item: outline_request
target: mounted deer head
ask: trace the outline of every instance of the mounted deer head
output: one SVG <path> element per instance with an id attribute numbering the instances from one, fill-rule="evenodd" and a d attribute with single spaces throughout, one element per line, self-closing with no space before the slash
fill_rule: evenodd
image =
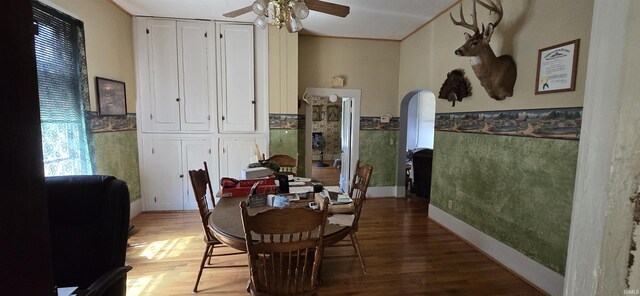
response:
<path id="1" fill-rule="evenodd" d="M 460 8 L 460 21 L 456 21 L 450 13 L 451 20 L 454 24 L 468 29 L 474 32 L 474 36 L 464 32 L 466 42 L 454 52 L 458 56 L 466 56 L 471 57 L 471 64 L 474 71 L 481 84 L 487 92 L 489 96 L 497 100 L 502 100 L 513 95 L 513 88 L 516 80 L 517 72 L 515 63 L 512 57 L 508 55 L 497 57 L 494 53 L 489 44 L 492 35 L 495 29 L 501 21 L 503 14 L 503 8 L 500 0 L 495 1 L 489 0 L 487 4 L 481 0 L 473 0 L 473 22 L 470 24 L 465 20 L 461 3 Z M 477 21 L 476 2 L 498 16 L 497 20 L 491 23 L 485 28 L 484 23 L 482 26 L 482 31 L 480 31 Z"/>

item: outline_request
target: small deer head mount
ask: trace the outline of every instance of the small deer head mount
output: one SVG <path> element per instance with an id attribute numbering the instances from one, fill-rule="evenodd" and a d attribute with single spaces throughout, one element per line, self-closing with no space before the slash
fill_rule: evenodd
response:
<path id="1" fill-rule="evenodd" d="M 456 100 L 461 102 L 463 98 L 471 95 L 471 85 L 463 69 L 455 69 L 447 74 L 447 78 L 444 82 L 440 89 L 438 97 L 442 99 L 445 99 L 452 103 L 452 107 L 454 107 Z"/>
<path id="2" fill-rule="evenodd" d="M 497 57 L 494 53 L 489 44 L 492 35 L 495 29 L 501 21 L 503 14 L 503 8 L 500 0 L 488 0 L 487 4 L 481 0 L 473 0 L 473 24 L 468 24 L 464 17 L 461 3 L 460 8 L 460 21 L 456 21 L 450 13 L 451 21 L 456 25 L 474 31 L 474 36 L 464 32 L 466 42 L 459 48 L 454 53 L 459 56 L 466 56 L 471 57 L 471 64 L 474 71 L 481 84 L 487 92 L 489 96 L 497 100 L 502 100 L 513 95 L 513 88 L 516 80 L 517 72 L 515 63 L 512 57 L 508 55 Z M 483 23 L 481 32 L 477 22 L 476 3 L 479 4 L 498 16 L 497 20 L 485 27 Z"/>

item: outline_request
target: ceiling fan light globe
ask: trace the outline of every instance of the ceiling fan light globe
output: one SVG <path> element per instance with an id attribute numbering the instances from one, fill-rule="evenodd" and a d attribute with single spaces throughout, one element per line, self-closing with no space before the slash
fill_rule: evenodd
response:
<path id="1" fill-rule="evenodd" d="M 297 18 L 296 17 L 294 13 L 290 13 L 286 23 L 288 31 L 291 33 L 299 32 L 303 27 L 302 22 Z"/>
<path id="2" fill-rule="evenodd" d="M 299 20 L 302 20 L 308 17 L 309 13 L 309 9 L 304 2 L 298 1 L 300 2 L 295 2 L 292 7 L 295 15 Z"/>
<path id="3" fill-rule="evenodd" d="M 261 29 L 265 29 L 267 25 L 267 20 L 265 16 L 264 15 L 260 15 L 255 19 L 254 23 L 257 28 Z"/>
<path id="4" fill-rule="evenodd" d="M 252 7 L 253 12 L 260 16 L 261 15 L 265 15 L 267 8 L 267 4 L 266 0 L 257 0 L 253 2 Z"/>

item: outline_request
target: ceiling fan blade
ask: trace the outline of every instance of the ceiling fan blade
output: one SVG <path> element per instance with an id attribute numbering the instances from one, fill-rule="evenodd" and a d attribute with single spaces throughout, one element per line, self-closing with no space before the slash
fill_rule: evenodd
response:
<path id="1" fill-rule="evenodd" d="M 234 18 L 241 15 L 245 14 L 252 11 L 252 6 L 250 5 L 224 14 L 222 15 L 229 18 Z"/>
<path id="2" fill-rule="evenodd" d="M 350 7 L 338 4 L 323 1 L 319 0 L 304 0 L 305 3 L 309 9 L 324 13 L 341 17 L 346 17 L 350 12 Z"/>

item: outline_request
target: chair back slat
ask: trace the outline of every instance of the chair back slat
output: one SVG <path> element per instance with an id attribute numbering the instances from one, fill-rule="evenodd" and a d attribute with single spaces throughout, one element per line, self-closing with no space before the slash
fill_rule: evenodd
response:
<path id="1" fill-rule="evenodd" d="M 322 210 L 315 210 L 303 208 L 292 208 L 274 209 L 251 216 L 248 214 L 246 201 L 241 202 L 240 207 L 247 245 L 251 280 L 250 289 L 256 294 L 265 293 L 269 295 L 286 295 L 307 294 L 318 290 L 318 273 L 322 256 L 324 231 L 327 219 L 328 199 L 324 199 Z"/>
<path id="2" fill-rule="evenodd" d="M 358 222 L 361 214 L 362 208 L 366 199 L 366 195 L 373 169 L 373 167 L 369 164 L 360 165 L 359 159 L 356 164 L 356 168 L 355 172 L 350 189 L 349 195 L 352 199 L 354 204 L 354 219 L 352 224 L 352 228 L 356 231 L 358 230 Z"/>
<path id="3" fill-rule="evenodd" d="M 217 240 L 214 236 L 211 228 L 209 225 L 209 217 L 212 213 L 207 200 L 207 195 L 211 195 L 211 201 L 214 208 L 216 206 L 210 179 L 209 177 L 207 163 L 204 162 L 205 169 L 189 170 L 189 175 L 197 204 L 203 227 L 205 234 L 205 238 L 209 241 Z M 206 193 L 208 189 L 209 194 Z"/>

